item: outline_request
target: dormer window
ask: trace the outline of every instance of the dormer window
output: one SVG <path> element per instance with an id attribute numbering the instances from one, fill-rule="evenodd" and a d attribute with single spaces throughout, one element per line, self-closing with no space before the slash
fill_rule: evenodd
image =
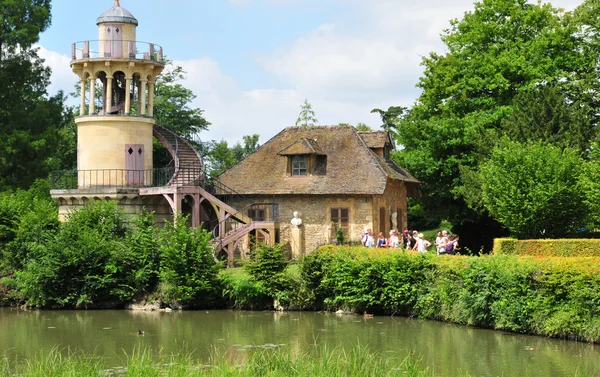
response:
<path id="1" fill-rule="evenodd" d="M 308 156 L 306 155 L 293 155 L 295 156 L 291 156 L 291 162 L 292 166 L 291 173 L 292 171 L 292 176 L 305 176 L 307 175 L 308 167 Z"/>
<path id="2" fill-rule="evenodd" d="M 303 137 L 277 153 L 279 155 L 287 158 L 287 170 L 286 175 L 289 177 L 298 177 L 321 176 L 326 174 L 327 166 L 327 157 L 315 139 L 308 139 Z"/>

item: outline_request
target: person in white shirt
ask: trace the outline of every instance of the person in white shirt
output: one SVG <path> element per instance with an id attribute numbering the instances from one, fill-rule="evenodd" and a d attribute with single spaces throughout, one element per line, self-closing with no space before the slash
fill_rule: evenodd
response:
<path id="1" fill-rule="evenodd" d="M 396 230 L 391 230 L 390 232 L 390 236 L 388 242 L 389 247 L 392 248 L 399 248 L 400 246 L 400 240 L 399 238 Z"/>
<path id="2" fill-rule="evenodd" d="M 420 232 L 417 236 L 417 251 L 422 253 L 426 252 L 428 247 L 431 246 L 431 243 L 425 239 L 424 240 L 424 235 L 421 233 Z"/>
<path id="3" fill-rule="evenodd" d="M 375 242 L 372 231 L 371 229 L 368 229 L 367 233 L 366 233 L 361 241 L 364 246 L 370 248 L 372 248 L 375 244 Z"/>

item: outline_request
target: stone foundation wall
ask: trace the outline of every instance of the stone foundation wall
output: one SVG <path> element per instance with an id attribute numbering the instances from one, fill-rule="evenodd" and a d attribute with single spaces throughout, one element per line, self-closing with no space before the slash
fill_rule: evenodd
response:
<path id="1" fill-rule="evenodd" d="M 89 202 L 97 200 L 112 200 L 117 201 L 127 217 L 141 213 L 144 208 L 148 211 L 154 211 L 157 224 L 162 225 L 167 220 L 172 222 L 172 214 L 171 209 L 167 201 L 161 196 L 139 196 L 139 190 L 135 189 L 113 189 L 79 190 L 51 190 L 51 197 L 59 204 L 59 221 L 65 221 L 70 212 L 79 210 Z"/>

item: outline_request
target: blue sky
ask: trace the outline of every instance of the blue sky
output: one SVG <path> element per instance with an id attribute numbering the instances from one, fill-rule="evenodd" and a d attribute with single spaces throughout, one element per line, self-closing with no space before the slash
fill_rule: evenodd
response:
<path id="1" fill-rule="evenodd" d="M 378 117 L 370 112 L 371 108 L 413 104 L 419 93 L 415 86 L 422 72 L 419 61 L 431 51 L 444 51 L 438 35 L 447 27 L 451 18 L 459 17 L 472 7 L 472 0 L 193 0 L 169 1 L 147 0 L 121 0 L 121 6 L 130 11 L 139 21 L 137 39 L 162 45 L 166 55 L 189 73 L 182 84 L 193 90 L 197 97 L 193 105 L 205 110 L 205 116 L 213 125 L 199 136 L 205 140 L 239 141 L 243 135 L 258 133 L 262 144 L 282 129 L 295 123 L 301 104 L 305 98 L 312 104 L 321 125 L 363 122 L 377 129 L 380 123 Z M 41 54 L 53 70 L 51 94 L 60 89 L 70 92 L 76 80 L 69 67 L 71 42 L 97 39 L 96 18 L 113 5 L 114 0 L 53 0 L 52 5 L 52 26 L 40 36 Z M 553 0 L 552 4 L 569 10 L 579 4 L 579 0 Z"/>

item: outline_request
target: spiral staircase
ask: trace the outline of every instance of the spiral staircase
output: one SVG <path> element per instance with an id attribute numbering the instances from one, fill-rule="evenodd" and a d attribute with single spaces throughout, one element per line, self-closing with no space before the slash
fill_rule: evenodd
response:
<path id="1" fill-rule="evenodd" d="M 214 177 L 208 177 L 200 154 L 189 141 L 165 127 L 154 125 L 153 135 L 169 152 L 172 158 L 169 168 L 167 184 L 146 188 L 140 188 L 140 195 L 163 195 L 169 203 L 174 214 L 180 213 L 183 199 L 192 199 L 192 226 L 197 227 L 202 225 L 200 219 L 201 203 L 206 200 L 212 206 L 216 219 L 211 219 L 210 224 L 216 224 L 212 230 L 216 255 L 223 252 L 227 253 L 228 263 L 232 264 L 234 254 L 239 242 L 244 239 L 251 231 L 258 231 L 268 243 L 274 243 L 278 224 L 277 219 L 278 211 L 275 204 L 267 203 L 252 203 L 240 210 L 231 206 L 232 201 L 249 203 L 242 196 L 223 184 Z M 254 220 L 247 215 L 250 213 L 255 213 L 259 210 L 270 215 Z"/>

